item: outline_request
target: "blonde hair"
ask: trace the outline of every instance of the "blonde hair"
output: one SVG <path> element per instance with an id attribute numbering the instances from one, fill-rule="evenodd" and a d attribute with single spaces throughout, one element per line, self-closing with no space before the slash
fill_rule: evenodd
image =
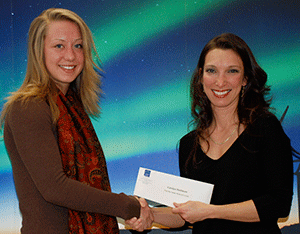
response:
<path id="1" fill-rule="evenodd" d="M 54 82 L 50 79 L 50 75 L 46 68 L 44 61 L 44 40 L 50 23 L 54 21 L 71 21 L 78 25 L 82 36 L 85 61 L 83 69 L 81 73 L 75 80 L 75 88 L 83 104 L 84 108 L 89 115 L 98 116 L 100 112 L 99 103 L 100 94 L 102 92 L 100 87 L 101 83 L 100 76 L 95 69 L 101 70 L 98 65 L 94 62 L 93 57 L 94 55 L 100 62 L 93 39 L 91 31 L 83 20 L 75 13 L 69 10 L 56 8 L 51 8 L 44 11 L 36 18 L 31 23 L 28 35 L 28 58 L 26 75 L 23 83 L 19 89 L 15 92 L 12 92 L 10 96 L 6 98 L 7 100 L 3 108 L 0 119 L 0 129 L 3 126 L 5 117 L 9 111 L 12 103 L 18 100 L 22 100 L 25 104 L 30 98 L 35 98 L 49 102 L 53 121 L 55 124 L 59 116 L 59 111 L 55 102 L 58 94 L 58 90 Z"/>

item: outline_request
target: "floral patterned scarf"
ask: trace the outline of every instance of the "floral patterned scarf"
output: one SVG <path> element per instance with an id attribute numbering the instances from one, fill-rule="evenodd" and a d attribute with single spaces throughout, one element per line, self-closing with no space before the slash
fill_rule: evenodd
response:
<path id="1" fill-rule="evenodd" d="M 60 110 L 60 114 L 57 126 L 58 142 L 62 160 L 63 169 L 67 177 L 81 182 L 96 188 L 107 191 L 111 191 L 108 176 L 105 158 L 101 146 L 91 122 L 90 119 L 84 110 L 81 102 L 73 91 L 70 88 L 66 96 L 60 93 L 57 99 L 57 104 Z M 112 234 L 119 233 L 118 225 L 115 217 L 95 213 L 81 212 L 73 210 L 69 210 L 69 234 L 80 234 L 103 233 Z"/>

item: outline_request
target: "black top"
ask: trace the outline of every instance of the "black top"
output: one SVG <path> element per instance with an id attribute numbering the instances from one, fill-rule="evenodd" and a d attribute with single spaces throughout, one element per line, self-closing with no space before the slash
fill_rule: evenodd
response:
<path id="1" fill-rule="evenodd" d="M 291 206 L 293 191 L 293 162 L 290 141 L 284 132 L 280 123 L 275 116 L 271 116 L 259 118 L 251 125 L 247 127 L 244 131 L 226 152 L 218 160 L 214 160 L 208 157 L 201 149 L 199 145 L 196 150 L 197 164 L 197 168 L 192 166 L 192 160 L 187 163 L 188 172 L 185 171 L 185 167 L 188 157 L 192 152 L 196 137 L 196 132 L 192 131 L 186 135 L 180 140 L 179 155 L 180 172 L 181 176 L 197 180 L 214 184 L 214 188 L 211 203 L 218 205 L 236 203 L 253 199 L 261 222 L 250 223 L 215 219 L 210 219 L 195 223 L 193 229 L 193 233 L 199 233 L 203 234 L 210 233 L 216 234 L 220 233 L 255 234 L 281 233 L 277 223 L 278 218 L 288 216 Z"/>

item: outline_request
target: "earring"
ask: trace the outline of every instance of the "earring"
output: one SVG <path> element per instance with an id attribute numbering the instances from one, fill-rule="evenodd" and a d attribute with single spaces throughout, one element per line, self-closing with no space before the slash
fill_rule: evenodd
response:
<path id="1" fill-rule="evenodd" d="M 241 91 L 241 97 L 245 96 L 244 95 L 245 86 L 242 86 Z"/>

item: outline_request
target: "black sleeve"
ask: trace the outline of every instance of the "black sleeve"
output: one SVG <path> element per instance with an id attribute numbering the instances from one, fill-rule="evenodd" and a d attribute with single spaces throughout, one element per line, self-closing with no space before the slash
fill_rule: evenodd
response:
<path id="1" fill-rule="evenodd" d="M 179 146 L 179 162 L 180 176 L 183 177 L 189 178 L 189 175 L 187 174 L 186 165 L 188 159 L 190 163 L 192 161 L 190 158 L 191 155 L 193 150 L 196 133 L 197 132 L 193 131 L 181 138 Z"/>
<path id="2" fill-rule="evenodd" d="M 261 157 L 261 166 L 265 172 L 266 190 L 267 192 L 261 196 L 253 199 L 261 221 L 274 219 L 278 219 L 280 217 L 286 217 L 289 215 L 293 193 L 293 161 L 290 141 L 284 132 L 280 123 L 275 116 L 270 116 L 272 117 L 265 118 L 257 124 L 258 131 L 263 135 L 263 139 Z"/>

